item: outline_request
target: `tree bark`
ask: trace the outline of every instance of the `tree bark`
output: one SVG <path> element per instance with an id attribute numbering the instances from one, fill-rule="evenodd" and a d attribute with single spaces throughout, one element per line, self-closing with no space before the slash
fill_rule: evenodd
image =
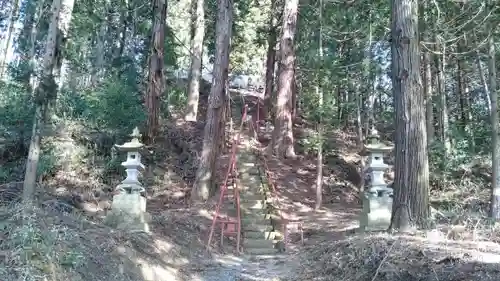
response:
<path id="1" fill-rule="evenodd" d="M 434 139 L 434 114 L 433 110 L 432 71 L 431 53 L 427 50 L 424 50 L 422 55 L 423 69 L 422 75 L 423 81 L 423 93 L 425 97 L 426 109 L 426 118 L 427 140 L 429 148 Z M 423 1 L 422 6 L 422 11 L 420 11 L 421 21 L 423 29 L 422 31 L 423 35 L 424 41 L 429 41 L 431 37 L 429 29 L 432 25 L 432 15 L 429 11 L 430 1 Z"/>
<path id="2" fill-rule="evenodd" d="M 165 82 L 163 70 L 164 60 L 165 27 L 167 8 L 166 0 L 154 0 L 153 14 L 154 12 L 151 48 L 149 62 L 148 84 L 145 101 L 148 113 L 147 120 L 147 130 L 146 139 L 148 143 L 153 143 L 159 129 L 159 115 L 160 99 L 164 92 L 165 88 Z"/>
<path id="3" fill-rule="evenodd" d="M 62 45 L 68 33 L 70 23 L 74 4 L 74 0 L 53 0 L 51 8 L 51 18 L 48 29 L 43 60 L 42 75 L 40 83 L 35 92 L 35 102 L 36 108 L 33 123 L 32 132 L 25 173 L 25 177 L 23 187 L 23 201 L 28 205 L 33 199 L 37 175 L 37 169 L 41 151 L 42 132 L 48 112 L 50 103 L 55 100 L 57 92 L 57 85 L 54 78 L 53 72 L 58 60 L 60 60 Z"/>
<path id="4" fill-rule="evenodd" d="M 427 137 L 425 125 L 425 99 L 421 93 L 420 72 L 419 38 L 418 33 L 418 1 L 406 0 L 392 0 L 392 7 L 391 45 L 392 61 L 392 79 L 395 104 L 396 141 L 395 146 L 395 167 L 394 198 L 391 227 L 403 231 L 409 231 L 412 223 L 420 227 L 425 227 L 429 217 L 429 174 L 427 144 Z"/>
<path id="5" fill-rule="evenodd" d="M 119 65 L 120 60 L 123 55 L 126 44 L 127 38 L 127 31 L 129 23 L 129 17 L 128 0 L 122 0 L 119 7 L 120 11 L 120 21 L 119 19 L 120 24 L 118 34 L 118 45 L 113 50 L 112 61 L 114 65 Z"/>
<path id="6" fill-rule="evenodd" d="M 374 85 L 374 77 L 371 68 L 371 64 L 372 58 L 371 54 L 373 39 L 371 13 L 370 12 L 369 29 L 369 34 L 365 49 L 363 64 L 363 77 L 364 81 L 370 81 L 364 87 L 364 93 L 360 92 L 357 98 L 357 105 L 356 105 L 358 113 L 358 145 L 363 146 L 363 133 L 362 114 L 362 110 L 365 109 L 365 134 L 369 134 L 375 126 L 374 113 L 375 93 L 373 85 Z M 364 108 L 365 100 L 369 103 Z"/>
<path id="7" fill-rule="evenodd" d="M 449 121 L 447 101 L 445 85 L 446 81 L 445 73 L 446 67 L 446 46 L 444 42 L 436 35 L 435 39 L 436 43 L 436 51 L 439 53 L 435 56 L 435 60 L 437 71 L 438 71 L 437 80 L 438 99 L 439 101 L 438 120 L 439 138 L 444 146 L 444 157 L 447 158 L 451 153 L 451 141 L 449 135 Z"/>
<path id="8" fill-rule="evenodd" d="M 196 0 L 196 4 L 193 17 L 193 37 L 191 41 L 191 57 L 190 80 L 188 90 L 188 98 L 187 111 L 185 116 L 185 120 L 194 122 L 197 118 L 198 105 L 199 101 L 200 80 L 202 76 L 202 64 L 203 44 L 205 29 L 204 0 Z"/>
<path id="9" fill-rule="evenodd" d="M 499 221 L 500 217 L 500 153 L 499 130 L 498 104 L 497 83 L 495 57 L 496 53 L 493 35 L 490 35 L 488 42 L 488 67 L 490 91 L 491 107 L 492 138 L 492 190 L 490 204 L 490 217 Z"/>
<path id="10" fill-rule="evenodd" d="M 282 34 L 280 42 L 280 57 L 277 104 L 275 121 L 274 122 L 274 130 L 270 148 L 277 156 L 284 157 L 295 158 L 296 156 L 294 148 L 294 144 L 292 120 L 292 111 L 293 109 L 291 105 L 292 101 L 294 77 L 295 54 L 294 50 L 295 36 L 297 24 L 298 6 L 298 0 L 287 0 L 285 4 L 282 28 Z"/>
<path id="11" fill-rule="evenodd" d="M 44 2 L 42 1 L 37 1 L 37 3 L 29 3 L 23 23 L 23 27 L 21 34 L 22 39 L 19 40 L 19 50 L 22 55 L 19 63 L 24 66 L 22 76 L 20 79 L 31 96 L 35 87 L 35 80 L 33 76 L 35 64 L 35 49 L 37 41 L 38 28 L 38 24 L 40 20 Z"/>
<path id="12" fill-rule="evenodd" d="M 480 53 L 479 50 L 476 50 L 476 63 L 478 72 L 481 79 L 481 83 L 485 94 L 480 96 L 482 97 L 485 102 L 488 106 L 489 113 L 491 114 L 492 112 L 492 100 L 491 95 L 488 84 L 481 61 Z"/>
<path id="13" fill-rule="evenodd" d="M 103 75 L 105 60 L 105 46 L 107 30 L 107 26 L 108 24 L 106 20 L 102 20 L 97 36 L 97 41 L 95 49 L 95 60 L 91 76 L 91 82 L 92 86 L 97 86 L 98 82 Z M 107 1 L 104 10 L 104 16 L 107 11 Z"/>
<path id="14" fill-rule="evenodd" d="M 470 98 L 470 93 L 468 87 L 467 68 L 464 57 L 462 53 L 466 52 L 466 34 L 463 34 L 462 38 L 458 41 L 458 45 L 457 47 L 459 55 L 457 57 L 457 81 L 458 85 L 457 89 L 460 100 L 460 117 L 462 122 L 461 127 L 463 131 L 464 136 L 466 136 L 468 140 L 468 145 L 471 153 L 475 153 L 475 139 L 474 132 L 472 129 L 472 118 Z"/>
<path id="15" fill-rule="evenodd" d="M 323 40 L 322 34 L 323 28 L 322 22 L 323 8 L 323 0 L 320 0 L 319 15 L 319 21 L 318 52 L 320 65 L 319 69 L 318 78 L 316 89 L 318 96 L 318 103 L 320 114 L 318 122 L 318 135 L 319 141 L 317 157 L 316 192 L 316 197 L 315 210 L 320 210 L 322 203 L 323 170 L 323 130 L 324 132 L 323 123 L 323 98 L 323 89 L 321 85 L 322 81 L 322 77 L 323 51 L 323 46 L 322 48 Z"/>
<path id="16" fill-rule="evenodd" d="M 224 128 L 225 110 L 227 99 L 226 91 L 228 75 L 230 45 L 231 31 L 233 16 L 233 5 L 231 0 L 218 0 L 217 4 L 218 10 L 216 25 L 216 43 L 215 58 L 213 76 L 213 84 L 210 91 L 204 135 L 202 151 L 194 185 L 191 195 L 193 201 L 207 200 L 211 194 L 215 191 L 215 183 L 216 161 L 219 154 L 222 135 Z"/>
<path id="17" fill-rule="evenodd" d="M 267 50 L 266 63 L 265 85 L 264 102 L 264 108 L 263 113 L 266 115 L 262 118 L 265 119 L 269 116 L 272 109 L 272 99 L 274 87 L 274 78 L 276 58 L 277 33 L 276 18 L 276 0 L 271 0 L 271 8 L 269 17 L 269 26 L 267 42 L 268 46 Z"/>
<path id="18" fill-rule="evenodd" d="M 428 145 L 431 145 L 434 137 L 434 121 L 433 106 L 432 83 L 432 73 L 431 68 L 430 55 L 428 51 L 424 51 L 423 58 L 424 69 L 423 74 L 424 72 L 423 79 L 424 93 L 426 105 L 426 121 L 427 137 L 427 141 Z"/>
<path id="19" fill-rule="evenodd" d="M 0 55 L 2 55 L 0 63 L 0 77 L 3 77 L 4 75 L 5 70 L 7 66 L 7 58 L 9 51 L 10 46 L 11 46 L 13 30 L 14 30 L 14 26 L 18 19 L 20 9 L 19 0 L 15 0 L 9 17 L 8 32 L 5 40 L 5 44 L 2 49 L 3 53 Z"/>

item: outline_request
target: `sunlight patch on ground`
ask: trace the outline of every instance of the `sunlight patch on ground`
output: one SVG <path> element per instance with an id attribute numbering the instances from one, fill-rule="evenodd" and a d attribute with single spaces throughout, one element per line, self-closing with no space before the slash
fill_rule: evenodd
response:
<path id="1" fill-rule="evenodd" d="M 144 281 L 174 281 L 179 280 L 178 275 L 179 273 L 177 269 L 170 267 L 166 267 L 166 268 L 156 264 L 152 264 L 147 261 L 141 259 L 137 259 L 136 262 L 140 266 L 142 274 L 144 278 Z"/>
<path id="2" fill-rule="evenodd" d="M 167 253 L 173 249 L 173 245 L 170 243 L 166 241 L 158 239 L 155 239 L 155 242 L 156 250 L 161 253 Z"/>
<path id="3" fill-rule="evenodd" d="M 243 259 L 239 257 L 232 255 L 227 255 L 223 256 L 220 256 L 215 258 L 215 261 L 221 264 L 226 265 L 233 266 L 240 265 L 243 261 Z"/>
<path id="4" fill-rule="evenodd" d="M 211 215 L 210 212 L 208 210 L 204 209 L 200 209 L 198 212 L 198 213 L 200 216 L 211 220 L 213 217 L 212 213 Z"/>
<path id="5" fill-rule="evenodd" d="M 300 202 L 293 202 L 293 206 L 298 207 L 297 212 L 309 212 L 313 211 L 313 208 L 310 207 Z"/>
<path id="6" fill-rule="evenodd" d="M 444 257 L 453 256 L 470 261 L 474 261 L 482 263 L 495 264 L 500 264 L 500 246 L 496 243 L 485 241 L 455 240 L 447 239 L 445 233 L 435 233 L 440 231 L 433 230 L 427 233 L 426 237 L 416 236 L 401 236 L 401 239 L 405 240 L 407 244 L 419 249 L 420 247 L 422 255 L 431 257 L 435 256 L 435 262 L 439 262 Z M 385 237 L 389 237 L 388 234 L 381 234 Z"/>

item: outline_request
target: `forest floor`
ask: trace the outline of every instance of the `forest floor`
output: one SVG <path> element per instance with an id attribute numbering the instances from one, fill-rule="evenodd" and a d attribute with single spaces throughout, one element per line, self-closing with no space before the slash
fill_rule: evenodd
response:
<path id="1" fill-rule="evenodd" d="M 404 235 L 382 233 L 362 234 L 356 233 L 360 208 L 357 188 L 361 181 L 358 170 L 359 157 L 354 134 L 342 132 L 330 132 L 329 139 L 336 149 L 325 156 L 323 198 L 323 205 L 321 211 L 314 211 L 315 195 L 316 161 L 313 156 L 301 155 L 295 160 L 279 160 L 270 156 L 267 161 L 285 216 L 292 220 L 301 221 L 304 238 L 302 245 L 298 227 L 291 225 L 287 252 L 273 259 L 259 260 L 223 252 L 214 241 L 210 251 L 206 251 L 206 242 L 217 195 L 204 204 L 190 205 L 188 199 L 196 166 L 197 152 L 200 148 L 204 122 L 186 123 L 179 117 L 165 125 L 165 137 L 158 140 L 158 145 L 147 148 L 153 153 L 145 156 L 147 185 L 149 189 L 148 210 L 152 217 L 151 234 L 126 233 L 109 228 L 102 223 L 106 207 L 105 196 L 85 202 L 86 208 L 63 214 L 59 205 L 47 204 L 54 200 L 46 200 L 26 218 L 23 205 L 0 205 L 0 280 L 26 280 L 179 281 L 233 281 L 322 280 L 327 281 L 372 280 L 437 280 L 497 280 L 500 273 L 500 239 L 498 225 L 487 221 L 481 212 L 489 190 L 481 186 L 472 187 L 463 183 L 470 181 L 471 173 L 464 171 L 460 173 L 461 190 L 450 184 L 437 191 L 433 189 L 434 201 L 436 226 L 435 230 Z M 72 186 L 84 185 L 81 189 L 95 188 L 95 182 L 87 172 L 80 172 L 69 175 L 65 172 L 54 176 L 52 182 L 44 183 L 58 190 Z M 228 148 L 220 157 L 217 178 L 220 183 L 228 166 Z M 20 188 L 19 182 L 0 186 L 0 198 Z M 269 138 L 269 132 L 263 125 L 257 149 L 262 149 Z M 107 183 L 112 188 L 122 177 L 118 175 Z M 296 128 L 298 137 L 306 129 L 304 125 Z M 444 205 L 461 205 L 451 210 L 445 210 Z M 200 107 L 200 115 L 204 116 L 204 108 Z"/>

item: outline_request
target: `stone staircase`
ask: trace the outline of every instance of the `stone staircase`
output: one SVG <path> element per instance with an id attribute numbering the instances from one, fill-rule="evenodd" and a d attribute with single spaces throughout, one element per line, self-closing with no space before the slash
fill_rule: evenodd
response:
<path id="1" fill-rule="evenodd" d="M 276 230 L 272 223 L 277 221 L 277 217 L 270 212 L 273 208 L 270 193 L 266 184 L 263 183 L 263 174 L 258 165 L 259 160 L 249 147 L 243 144 L 238 153 L 237 168 L 239 173 L 238 184 L 240 195 L 240 209 L 242 229 L 242 238 L 243 253 L 251 255 L 272 255 L 284 251 L 283 234 Z M 237 213 L 234 205 L 230 213 Z"/>

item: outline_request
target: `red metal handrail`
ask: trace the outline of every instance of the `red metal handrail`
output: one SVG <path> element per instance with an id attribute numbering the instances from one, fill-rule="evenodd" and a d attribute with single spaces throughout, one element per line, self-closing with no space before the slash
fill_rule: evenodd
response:
<path id="1" fill-rule="evenodd" d="M 286 248 L 287 242 L 287 238 L 288 234 L 287 227 L 289 220 L 284 217 L 282 212 L 281 203 L 278 196 L 275 181 L 272 179 L 265 155 L 261 153 L 261 157 L 263 161 L 264 165 L 264 169 L 265 175 L 269 184 L 271 187 L 271 197 L 273 202 L 276 202 L 276 205 L 278 210 L 278 214 L 282 223 L 282 232 L 283 230 L 285 248 Z M 299 220 L 299 230 L 301 233 L 301 243 L 303 243 L 302 223 Z M 258 104 L 257 112 L 261 111 L 260 110 L 260 101 Z M 258 124 L 256 125 L 252 124 L 253 126 L 257 126 L 258 128 Z"/>
<path id="2" fill-rule="evenodd" d="M 232 150 L 230 160 L 223 184 L 221 188 L 219 200 L 216 206 L 216 210 L 212 222 L 209 237 L 207 243 L 207 249 L 209 249 L 211 244 L 211 240 L 212 240 L 216 222 L 219 217 L 220 210 L 227 187 L 227 183 L 229 178 L 229 175 L 234 173 L 237 177 L 236 162 L 236 155 L 240 141 L 243 124 L 246 117 L 247 113 L 248 106 L 245 104 L 241 122 L 240 127 L 236 135 L 233 139 L 232 146 Z M 238 188 L 240 187 L 236 185 L 235 190 L 237 216 L 237 252 L 240 252 L 241 226 L 240 201 Z M 221 235 L 225 235 L 222 232 Z"/>

